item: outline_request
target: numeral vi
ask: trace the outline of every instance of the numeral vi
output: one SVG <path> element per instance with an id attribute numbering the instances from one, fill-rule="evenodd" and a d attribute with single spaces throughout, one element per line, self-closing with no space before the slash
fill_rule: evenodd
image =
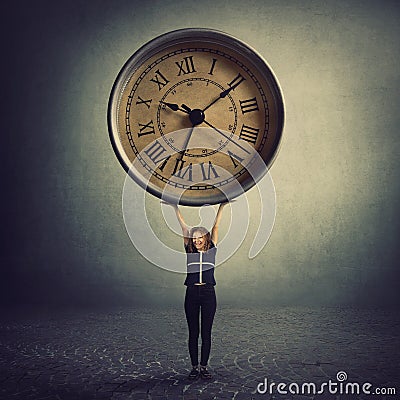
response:
<path id="1" fill-rule="evenodd" d="M 213 173 L 214 177 L 214 178 L 218 178 L 219 176 L 217 172 L 211 162 L 212 161 L 209 161 L 208 166 L 208 172 L 204 166 L 204 162 L 200 163 L 201 170 L 203 178 L 203 180 L 210 180 L 211 178 L 211 172 Z"/>
<path id="2" fill-rule="evenodd" d="M 181 158 L 177 158 L 179 159 L 176 159 L 176 162 L 172 176 L 173 175 L 181 179 L 184 179 L 188 180 L 189 181 L 193 181 L 192 176 L 193 175 L 192 170 L 192 163 L 191 163 L 185 168 L 183 168 L 185 161 L 184 162 Z M 187 176 L 185 175 L 189 175 L 187 179 L 185 177 Z"/>

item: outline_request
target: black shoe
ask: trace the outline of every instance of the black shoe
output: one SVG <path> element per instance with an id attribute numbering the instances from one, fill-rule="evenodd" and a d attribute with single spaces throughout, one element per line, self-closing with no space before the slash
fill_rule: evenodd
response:
<path id="1" fill-rule="evenodd" d="M 212 374 L 208 371 L 206 367 L 201 367 L 200 370 L 200 375 L 202 379 L 208 379 L 206 380 L 212 379 Z"/>
<path id="2" fill-rule="evenodd" d="M 198 368 L 197 367 L 193 367 L 193 368 L 189 375 L 188 374 L 188 378 L 191 380 L 194 380 L 198 378 L 200 373 Z"/>

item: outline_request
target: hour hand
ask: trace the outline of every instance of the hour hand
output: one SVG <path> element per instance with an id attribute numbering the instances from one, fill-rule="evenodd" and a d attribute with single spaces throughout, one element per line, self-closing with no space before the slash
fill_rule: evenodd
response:
<path id="1" fill-rule="evenodd" d="M 169 108 L 174 111 L 181 111 L 186 113 L 186 111 L 181 108 L 178 104 L 174 103 L 170 103 L 162 101 L 160 101 L 160 103 L 165 105 Z"/>

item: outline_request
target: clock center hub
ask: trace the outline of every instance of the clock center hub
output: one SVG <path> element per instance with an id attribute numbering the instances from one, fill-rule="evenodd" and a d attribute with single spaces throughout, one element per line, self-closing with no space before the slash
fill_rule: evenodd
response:
<path id="1" fill-rule="evenodd" d="M 157 124 L 161 135 L 167 145 L 177 153 L 182 152 L 184 142 L 182 138 L 188 136 L 191 128 L 197 127 L 192 137 L 203 135 L 199 132 L 214 132 L 209 138 L 204 140 L 202 144 L 205 147 L 191 148 L 190 143 L 194 141 L 189 138 L 189 146 L 187 151 L 185 151 L 185 156 L 197 158 L 213 156 L 219 152 L 225 147 L 236 131 L 237 121 L 237 108 L 230 94 L 223 98 L 214 106 L 210 110 L 201 108 L 215 99 L 219 99 L 219 95 L 225 90 L 224 86 L 210 79 L 198 77 L 199 78 L 190 78 L 182 80 L 171 86 L 160 100 L 160 105 L 157 109 Z M 225 132 L 228 137 L 224 137 L 220 135 L 210 126 L 201 128 L 201 126 L 210 124 Z M 183 131 L 179 138 L 179 134 L 176 138 L 171 137 L 165 138 L 168 133 L 181 131 L 183 129 L 187 130 L 185 135 Z M 205 99 L 200 100 L 200 96 Z"/>
<path id="2" fill-rule="evenodd" d="M 189 114 L 190 121 L 192 122 L 193 126 L 199 125 L 200 124 L 204 121 L 205 117 L 205 115 L 203 111 L 199 109 L 193 109 Z"/>

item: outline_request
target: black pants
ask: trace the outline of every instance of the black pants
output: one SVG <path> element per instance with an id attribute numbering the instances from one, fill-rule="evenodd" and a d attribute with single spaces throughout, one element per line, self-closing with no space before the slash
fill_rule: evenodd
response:
<path id="1" fill-rule="evenodd" d="M 196 286 L 188 286 L 186 290 L 185 301 L 185 312 L 189 330 L 189 339 L 188 344 L 191 361 L 193 366 L 198 364 L 198 340 L 200 331 L 202 340 L 201 349 L 201 356 L 200 365 L 206 366 L 208 362 L 211 346 L 211 334 L 212 326 L 216 309 L 216 298 L 214 286 L 206 284 L 208 285 Z M 201 314 L 201 330 L 199 322 L 200 312 Z"/>

